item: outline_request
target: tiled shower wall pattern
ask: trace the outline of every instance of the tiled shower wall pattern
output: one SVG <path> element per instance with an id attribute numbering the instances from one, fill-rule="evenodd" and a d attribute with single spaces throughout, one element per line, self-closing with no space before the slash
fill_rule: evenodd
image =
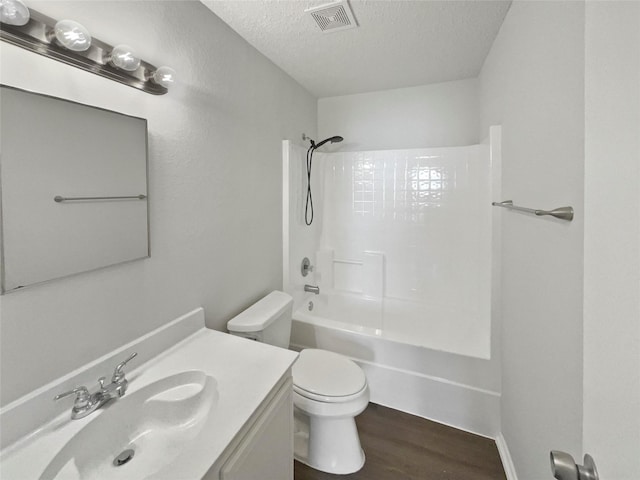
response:
<path id="1" fill-rule="evenodd" d="M 335 153 L 322 155 L 324 188 L 320 247 L 317 256 L 319 284 L 327 291 L 345 291 L 376 297 L 376 290 L 383 297 L 409 301 L 425 312 L 435 308 L 439 312 L 453 310 L 458 315 L 479 317 L 488 322 L 490 310 L 491 232 L 491 184 L 489 150 L 485 145 L 462 147 Z"/>

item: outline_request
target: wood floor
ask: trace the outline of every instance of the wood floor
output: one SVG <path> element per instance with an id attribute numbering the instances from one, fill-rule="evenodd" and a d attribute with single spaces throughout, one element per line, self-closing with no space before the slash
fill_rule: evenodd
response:
<path id="1" fill-rule="evenodd" d="M 414 480 L 506 480 L 495 443 L 489 439 L 451 428 L 428 420 L 374 404 L 370 405 L 356 420 L 362 445 L 366 458 L 365 466 L 358 472 L 350 475 L 338 476 L 316 471 L 299 462 L 295 462 L 295 480 Z"/>

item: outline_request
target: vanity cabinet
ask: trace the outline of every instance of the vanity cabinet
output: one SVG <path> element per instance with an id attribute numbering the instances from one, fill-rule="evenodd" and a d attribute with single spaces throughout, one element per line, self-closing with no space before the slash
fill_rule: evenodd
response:
<path id="1" fill-rule="evenodd" d="M 152 478 L 172 480 L 293 480 L 293 402 L 292 367 L 297 357 L 295 352 L 250 341 L 204 327 L 204 310 L 199 308 L 94 362 L 72 376 L 68 375 L 0 412 L 1 445 L 0 456 L 0 479 L 69 478 Z M 52 402 L 54 395 L 97 378 L 132 351 L 152 360 L 130 373 L 129 389 L 124 398 L 80 421 L 69 420 L 69 410 L 72 403 Z M 110 452 L 122 452 L 132 447 L 138 452 L 129 464 L 117 466 L 123 471 L 116 472 Z M 87 438 L 91 440 L 92 448 L 86 449 Z"/>
<path id="2" fill-rule="evenodd" d="M 293 480 L 293 401 L 291 372 L 289 371 L 268 396 L 237 437 L 205 477 L 205 480 Z"/>

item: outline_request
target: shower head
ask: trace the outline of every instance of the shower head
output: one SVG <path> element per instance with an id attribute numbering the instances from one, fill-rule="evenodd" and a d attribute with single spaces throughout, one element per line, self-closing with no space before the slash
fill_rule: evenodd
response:
<path id="1" fill-rule="evenodd" d="M 329 138 L 328 138 L 316 144 L 312 141 L 312 146 L 315 150 L 316 149 L 328 142 L 335 143 L 341 142 L 343 141 L 343 137 L 339 136 L 334 136 Z"/>

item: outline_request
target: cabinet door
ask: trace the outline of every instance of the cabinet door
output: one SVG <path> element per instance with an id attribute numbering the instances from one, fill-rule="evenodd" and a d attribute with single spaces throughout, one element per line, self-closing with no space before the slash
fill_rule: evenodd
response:
<path id="1" fill-rule="evenodd" d="M 292 385 L 289 379 L 283 386 L 271 403 L 257 421 L 220 471 L 220 480 L 293 480 L 293 408 Z"/>

